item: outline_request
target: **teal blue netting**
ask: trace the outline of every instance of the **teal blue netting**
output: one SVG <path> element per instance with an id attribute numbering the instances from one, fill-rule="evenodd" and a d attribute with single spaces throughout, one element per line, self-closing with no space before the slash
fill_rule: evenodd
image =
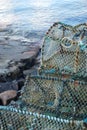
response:
<path id="1" fill-rule="evenodd" d="M 39 71 L 38 75 L 29 75 L 26 77 L 25 84 L 22 90 L 21 91 L 21 95 L 19 99 L 17 101 L 10 105 L 6 106 L 0 106 L 0 130 L 86 130 L 87 128 L 87 24 L 81 24 L 74 27 L 59 22 L 54 24 L 53 24 L 45 35 L 42 47 L 41 55 L 42 55 L 40 68 Z"/>
<path id="2" fill-rule="evenodd" d="M 43 41 L 42 50 L 41 68 L 42 73 L 43 72 L 46 71 L 46 72 L 50 70 L 51 71 L 58 74 L 59 73 L 63 73 L 72 74 L 80 76 L 80 75 L 85 76 L 87 75 L 87 24 L 81 24 L 74 27 L 73 27 L 59 22 L 52 25 L 44 37 Z"/>

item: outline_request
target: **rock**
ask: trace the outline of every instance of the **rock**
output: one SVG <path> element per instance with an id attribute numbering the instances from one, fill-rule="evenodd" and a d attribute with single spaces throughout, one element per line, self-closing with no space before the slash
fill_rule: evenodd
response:
<path id="1" fill-rule="evenodd" d="M 7 101 L 13 99 L 17 96 L 17 91 L 13 90 L 9 90 L 7 91 L 2 92 L 4 93 L 0 93 L 0 98 L 3 104 L 3 105 L 7 105 Z"/>
<path id="2" fill-rule="evenodd" d="M 34 75 L 38 74 L 38 69 L 36 68 L 33 68 L 25 70 L 24 69 L 23 73 L 25 76 L 25 77 L 30 74 Z"/>
<path id="3" fill-rule="evenodd" d="M 18 90 L 22 90 L 21 89 L 24 85 L 25 79 L 22 78 L 17 81 L 18 83 Z"/>
<path id="4" fill-rule="evenodd" d="M 21 30 L 20 32 L 17 30 L 14 31 L 9 25 L 7 28 L 3 29 L 0 30 L 0 98 L 4 106 L 5 105 L 8 103 L 7 101 L 12 99 L 13 98 L 17 96 L 16 100 L 20 95 L 20 91 L 24 85 L 25 76 L 24 71 L 28 70 L 36 64 L 38 64 L 37 59 L 36 59 L 40 52 L 40 42 L 37 42 L 38 37 L 39 36 L 34 33 L 30 34 L 30 32 L 26 33 L 26 35 L 25 36 L 21 36 Z"/>
<path id="5" fill-rule="evenodd" d="M 10 82 L 0 83 L 0 93 L 1 93 L 8 90 L 13 90 L 18 91 L 19 89 L 17 81 L 14 81 Z"/>
<path id="6" fill-rule="evenodd" d="M 28 69 L 34 65 L 35 65 L 36 58 L 39 53 L 40 49 L 40 46 L 38 45 L 39 44 L 34 42 L 30 43 L 26 41 L 27 44 L 22 44 L 22 42 L 20 40 L 16 41 L 15 40 L 15 39 L 6 38 L 0 37 L 1 41 L 0 42 L 0 81 L 6 82 L 7 79 L 8 81 L 10 77 L 11 80 L 18 79 L 23 76 L 23 70 Z"/>
<path id="7" fill-rule="evenodd" d="M 9 70 L 7 74 L 7 79 L 11 79 L 12 80 L 17 79 L 23 76 L 23 75 L 20 69 L 19 68 L 19 67 L 13 65 L 13 67 L 10 67 L 8 68 Z"/>

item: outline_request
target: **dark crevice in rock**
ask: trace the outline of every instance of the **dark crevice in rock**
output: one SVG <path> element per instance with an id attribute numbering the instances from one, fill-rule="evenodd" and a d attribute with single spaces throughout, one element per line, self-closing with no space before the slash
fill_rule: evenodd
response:
<path id="1" fill-rule="evenodd" d="M 10 97 L 10 98 L 6 100 L 6 105 L 8 105 L 12 99 L 14 99 L 14 101 L 17 101 L 19 97 L 20 95 L 21 97 L 21 93 L 20 92 L 22 88 L 24 85 L 26 74 L 24 74 L 24 71 L 30 70 L 28 71 L 32 70 L 32 69 L 35 65 L 39 63 L 38 61 L 37 63 L 37 58 L 40 53 L 40 47 L 35 45 L 36 46 L 32 45 L 31 48 L 32 48 L 31 50 L 27 50 L 27 48 L 22 54 L 21 52 L 19 56 L 19 53 L 18 55 L 14 60 L 14 58 L 10 60 L 7 64 L 5 68 L 8 71 L 4 72 L 3 70 L 3 66 L 2 66 L 1 65 L 0 70 L 1 68 L 2 67 L 2 70 L 0 73 L 0 96 L 3 92 L 7 92 L 8 93 L 4 93 L 7 94 L 9 93 L 6 91 L 10 90 L 14 90 L 17 91 L 17 96 L 15 97 L 14 98 Z M 3 101 L 1 100 L 5 100 L 4 99 L 0 97 L 0 105 L 3 105 Z M 11 95 L 11 93 L 9 94 Z M 32 74 L 32 71 L 31 72 Z"/>

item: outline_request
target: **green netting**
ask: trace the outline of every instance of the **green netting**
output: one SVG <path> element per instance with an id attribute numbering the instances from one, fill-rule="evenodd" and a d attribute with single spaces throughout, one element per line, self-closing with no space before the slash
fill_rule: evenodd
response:
<path id="1" fill-rule="evenodd" d="M 45 76 L 37 75 L 39 76 L 34 76 L 30 75 L 32 76 L 27 76 L 24 89 L 22 93 L 21 100 L 21 105 L 18 105 L 16 102 L 15 106 L 0 106 L 0 130 L 84 130 L 85 126 L 85 120 L 87 117 L 87 82 L 76 80 L 67 79 L 63 78 Z"/>
<path id="2" fill-rule="evenodd" d="M 74 27 L 67 25 L 64 24 L 59 22 L 60 23 L 57 23 L 53 24 L 46 34 L 43 41 L 42 50 L 41 67 L 38 75 L 29 75 L 26 77 L 25 84 L 22 90 L 21 91 L 21 95 L 18 101 L 14 102 L 8 106 L 0 106 L 0 130 L 86 130 L 87 128 L 87 24 L 81 24 Z"/>
<path id="3" fill-rule="evenodd" d="M 79 75 L 79 74 L 82 75 L 87 74 L 87 25 L 85 24 L 81 24 L 77 26 L 73 27 L 60 23 L 56 23 L 49 29 L 44 38 L 43 44 L 42 47 L 42 54 L 41 71 L 43 66 L 44 71 L 45 70 L 54 69 L 55 73 L 62 72 L 66 72 L 70 74 L 75 74 L 75 73 Z"/>
<path id="4" fill-rule="evenodd" d="M 1 107 L 0 105 L 0 130 L 83 130 L 84 128 L 84 123 L 81 119 L 80 121 L 69 119 L 71 120 L 66 119 L 58 118 L 52 116 L 48 116 L 44 114 L 44 115 L 36 113 L 33 113 L 29 111 L 26 111 L 10 107 Z"/>
<path id="5" fill-rule="evenodd" d="M 45 112 L 49 111 L 59 117 L 64 117 L 68 118 L 69 117 L 73 117 L 74 114 L 74 118 L 79 119 L 81 118 L 82 120 L 87 114 L 87 82 L 76 80 L 67 79 L 63 78 L 62 79 L 57 77 L 41 76 L 41 75 L 39 76 L 29 76 L 27 80 L 26 79 L 26 83 L 24 92 L 22 96 L 22 100 L 26 102 L 28 106 L 29 105 L 36 107 L 34 108 L 39 108 L 36 110 L 40 110 L 42 113 L 44 109 L 44 113 Z M 29 96 L 26 96 L 27 95 Z"/>

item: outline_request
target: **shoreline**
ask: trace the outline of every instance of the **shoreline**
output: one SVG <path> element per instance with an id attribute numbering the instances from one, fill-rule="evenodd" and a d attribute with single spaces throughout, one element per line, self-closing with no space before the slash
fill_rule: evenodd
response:
<path id="1" fill-rule="evenodd" d="M 30 72 L 30 73 L 38 66 L 39 62 L 38 57 L 40 53 L 41 47 L 41 40 L 38 39 L 43 39 L 39 37 L 35 36 L 35 38 L 32 38 L 34 37 L 34 33 L 33 36 L 31 38 L 29 34 L 27 34 L 27 37 L 23 37 L 16 34 L 17 35 L 10 35 L 8 29 L 5 29 L 5 28 L 0 31 L 0 94 L 1 94 L 5 91 L 12 90 L 16 89 L 16 91 L 20 91 L 24 84 L 25 79 L 26 75 Z M 18 87 L 18 89 L 17 90 L 15 84 L 16 83 Z M 2 103 L 0 100 L 0 105 L 2 105 Z"/>

